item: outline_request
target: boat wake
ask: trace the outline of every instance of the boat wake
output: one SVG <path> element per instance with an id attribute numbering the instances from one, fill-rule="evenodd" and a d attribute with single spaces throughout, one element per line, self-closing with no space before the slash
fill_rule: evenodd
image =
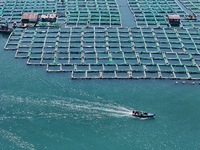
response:
<path id="1" fill-rule="evenodd" d="M 18 148 L 22 149 L 31 150 L 35 150 L 35 149 L 34 145 L 25 141 L 19 136 L 18 136 L 11 132 L 0 128 L 0 137 L 1 137 L 5 140 L 7 140 L 12 143 L 16 145 Z"/>
<path id="2" fill-rule="evenodd" d="M 2 116 L 0 116 L 0 120 L 9 119 L 22 118 L 20 119 L 41 118 L 67 118 L 71 117 L 76 119 L 81 118 L 91 118 L 89 119 L 96 118 L 117 117 L 117 118 L 124 117 L 132 117 L 131 114 L 131 109 L 129 109 L 119 105 L 106 102 L 105 101 L 101 102 L 92 102 L 85 100 L 83 100 L 72 98 L 49 100 L 42 99 L 38 100 L 29 98 L 25 98 L 9 96 L 2 96 L 0 99 L 0 108 L 2 112 Z"/>

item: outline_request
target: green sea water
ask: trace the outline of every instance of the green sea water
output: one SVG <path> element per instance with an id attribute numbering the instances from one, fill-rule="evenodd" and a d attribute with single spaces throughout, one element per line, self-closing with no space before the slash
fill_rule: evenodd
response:
<path id="1" fill-rule="evenodd" d="M 149 150 L 153 149 L 158 150 L 196 150 L 200 149 L 200 114 L 199 110 L 200 106 L 200 85 L 184 84 L 175 84 L 175 81 L 165 80 L 71 80 L 67 74 L 46 73 L 44 67 L 26 66 L 26 60 L 14 58 L 15 52 L 9 51 L 4 51 L 3 48 L 8 36 L 0 34 L 0 150 L 44 150 L 42 149 L 52 150 L 120 150 L 124 149 L 129 150 Z M 131 116 L 131 109 L 145 110 L 149 112 L 156 113 L 155 119 L 147 120 L 136 119 Z"/>

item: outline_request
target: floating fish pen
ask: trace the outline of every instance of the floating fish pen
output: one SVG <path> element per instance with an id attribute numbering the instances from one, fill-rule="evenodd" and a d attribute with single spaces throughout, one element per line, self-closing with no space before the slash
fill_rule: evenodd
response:
<path id="1" fill-rule="evenodd" d="M 48 64 L 47 67 L 46 71 L 49 72 L 71 72 L 72 74 L 72 78 L 77 79 L 77 78 L 86 79 L 98 78 L 123 79 L 121 78 L 134 79 L 185 79 L 183 80 L 192 79 L 199 79 L 200 77 L 200 73 L 199 66 L 195 65 L 188 66 L 184 65 L 165 65 L 161 64 L 154 65 L 150 65 L 128 64 L 115 65 L 107 64 L 75 64 Z"/>
<path id="2" fill-rule="evenodd" d="M 17 52 L 24 51 L 23 48 L 30 52 L 50 52 L 54 51 L 59 52 L 72 52 L 81 54 L 81 50 L 86 53 L 90 52 L 94 52 L 96 56 L 100 57 L 99 61 L 103 61 L 104 54 L 100 54 L 106 52 L 111 62 L 113 61 L 120 62 L 124 55 L 129 52 L 137 52 L 136 53 L 143 52 L 146 56 L 145 52 L 158 52 L 162 53 L 168 52 L 192 54 L 199 54 L 200 46 L 199 42 L 200 29 L 188 29 L 180 28 L 176 29 L 172 28 L 113 28 L 93 27 L 85 28 L 75 27 L 59 28 L 41 27 L 36 28 L 28 28 L 24 29 L 16 28 L 9 37 L 7 42 L 5 46 L 5 50 L 17 50 Z M 151 59 L 150 54 L 140 61 L 148 60 L 147 58 Z"/>
<path id="3" fill-rule="evenodd" d="M 97 0 L 93 1 L 77 0 L 76 1 L 72 0 L 66 0 L 62 2 L 58 0 L 43 0 L 39 1 L 25 0 L 5 0 L 0 2 L 1 9 L 0 10 L 0 16 L 11 23 L 15 22 L 19 23 L 21 19 L 22 14 L 25 13 L 33 13 L 41 15 L 39 16 L 55 13 L 57 14 L 57 22 L 60 23 L 66 23 L 67 26 L 121 26 L 121 20 L 118 6 L 116 2 L 112 0 Z"/>
<path id="4" fill-rule="evenodd" d="M 50 14 L 53 12 L 57 12 L 61 10 L 61 9 L 64 10 L 65 8 L 62 4 L 62 3 L 56 0 L 42 0 L 38 1 L 26 0 L 3 0 L 5 1 L 1 2 L 1 8 L 0 12 L 2 16 L 2 18 L 4 18 L 10 22 L 13 23 L 13 22 L 17 22 L 19 23 L 21 19 L 22 14 L 25 13 L 31 13 L 29 12 L 40 14 L 38 15 L 45 14 Z"/>
<path id="5" fill-rule="evenodd" d="M 86 26 L 84 25 L 91 26 L 121 26 L 121 22 L 118 5 L 117 4 L 115 0 L 97 0 L 91 1 L 79 0 L 73 1 L 75 0 L 65 0 L 66 5 L 66 9 L 65 9 L 67 17 L 67 21 L 66 21 L 68 26 Z"/>
<path id="6" fill-rule="evenodd" d="M 27 65 L 38 66 L 45 66 L 47 72 L 67 73 L 70 74 L 72 79 L 149 79 L 200 80 L 200 28 L 199 18 L 195 19 L 185 19 L 189 14 L 183 9 L 173 0 L 158 0 L 154 1 L 150 0 L 127 0 L 128 6 L 134 17 L 137 27 L 122 27 L 122 20 L 118 5 L 116 0 L 96 0 L 92 1 L 86 0 L 43 0 L 39 1 L 21 0 L 5 0 L 0 2 L 1 7 L 0 14 L 4 20 L 8 20 L 11 22 L 19 22 L 23 13 L 34 13 L 45 19 L 48 14 L 56 14 L 56 18 L 47 22 L 49 20 L 44 20 L 33 27 L 23 28 L 15 28 L 9 37 L 4 48 L 7 51 L 15 51 L 15 58 L 23 59 L 27 59 Z M 188 1 L 180 0 L 180 3 L 197 15 L 199 10 L 197 2 L 193 0 Z M 180 25 L 176 27 L 171 26 L 167 17 L 171 15 L 175 15 L 180 16 Z"/>
<path id="7" fill-rule="evenodd" d="M 198 1 L 194 0 L 188 0 L 190 1 L 186 0 L 180 0 L 180 1 L 186 8 L 191 10 L 195 15 L 199 16 L 200 14 L 200 3 Z"/>
<path id="8" fill-rule="evenodd" d="M 192 74 L 192 77 L 191 75 L 187 73 L 171 72 L 159 72 L 141 71 L 131 71 L 127 72 L 123 71 L 72 71 L 71 74 L 71 78 L 74 79 L 162 79 L 179 80 L 199 80 L 200 75 L 196 76 L 198 74 Z"/>
<path id="9" fill-rule="evenodd" d="M 168 22 L 167 17 L 169 15 L 173 15 L 175 14 L 180 16 L 181 20 L 181 26 L 185 28 L 198 27 L 200 27 L 200 23 L 199 20 L 191 20 L 189 21 L 184 18 L 188 15 L 183 9 L 182 10 L 174 0 L 155 0 L 157 1 L 141 0 L 136 1 L 134 0 L 128 0 L 128 2 L 130 9 L 135 17 L 137 26 L 142 27 L 160 27 L 165 28 L 171 26 Z M 192 11 L 197 15 L 199 15 L 199 4 L 196 5 L 198 2 L 190 0 L 190 1 L 181 0 L 186 7 L 190 8 L 197 11 Z"/>
<path id="10" fill-rule="evenodd" d="M 176 4 L 174 0 L 166 0 L 148 1 L 142 0 L 138 1 L 132 0 L 128 0 L 129 6 L 134 15 L 136 19 L 137 25 L 139 26 L 148 27 L 146 26 L 152 27 L 159 26 L 164 27 L 168 27 L 168 22 L 166 16 L 169 14 L 177 14 L 178 12 L 178 15 L 182 16 L 184 15 L 184 11 L 181 10 Z"/>
<path id="11" fill-rule="evenodd" d="M 177 29 L 171 28 L 114 28 L 92 27 L 83 28 L 77 27 L 58 28 L 42 27 L 36 28 L 24 28 L 26 29 L 17 28 L 11 33 L 5 46 L 5 50 L 12 50 L 16 52 L 15 57 L 27 59 L 27 65 L 40 65 L 47 66 L 47 72 L 71 72 L 74 79 L 79 78 L 128 78 L 136 78 L 175 79 L 200 79 L 200 71 L 199 67 L 200 63 L 200 45 L 198 42 L 200 33 L 198 29 L 185 29 L 181 28 Z"/>

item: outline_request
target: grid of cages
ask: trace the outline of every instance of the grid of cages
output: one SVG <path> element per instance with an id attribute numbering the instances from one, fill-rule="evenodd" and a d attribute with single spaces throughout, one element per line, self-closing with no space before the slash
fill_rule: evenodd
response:
<path id="1" fill-rule="evenodd" d="M 166 27 L 170 26 L 167 20 L 167 16 L 171 14 L 176 14 L 180 15 L 181 19 L 181 27 L 188 28 L 195 28 L 195 27 L 199 28 L 200 24 L 199 20 L 188 20 L 187 17 L 188 13 L 187 15 L 178 5 L 174 0 L 170 0 L 160 1 L 162 0 L 151 1 L 141 0 L 143 1 L 128 0 L 129 6 L 134 15 L 135 16 L 137 25 L 141 27 L 153 27 L 157 26 Z M 199 14 L 198 13 L 199 10 L 198 5 L 194 6 L 191 4 L 192 5 L 187 4 L 191 2 L 190 0 L 190 2 L 182 0 L 184 1 L 187 8 L 192 8 L 195 10 L 197 10 L 195 14 Z"/>
<path id="2" fill-rule="evenodd" d="M 111 53 L 120 52 L 133 52 L 131 51 L 140 52 L 172 52 L 199 53 L 200 47 L 199 41 L 200 29 L 186 29 L 180 28 L 176 29 L 172 28 L 105 28 L 97 27 L 81 28 L 77 27 L 57 28 L 45 28 L 27 28 L 26 29 L 16 28 L 9 38 L 5 47 L 8 51 L 10 49 L 19 50 L 26 44 L 25 46 L 31 48 L 37 47 L 40 45 L 44 50 L 48 49 L 53 48 L 57 51 L 61 51 L 80 52 L 82 51 L 87 52 L 107 52 Z M 112 57 L 110 53 L 110 58 L 112 61 Z"/>
<path id="3" fill-rule="evenodd" d="M 28 0 L 3 0 L 5 1 L 0 1 L 0 15 L 3 20 L 1 21 L 3 22 L 7 21 L 12 23 L 15 22 L 20 22 L 21 17 L 22 13 L 30 12 L 40 14 L 38 15 L 45 14 L 49 14 L 54 13 L 56 12 L 58 16 L 57 21 L 57 22 L 62 23 L 67 23 L 68 26 L 102 26 L 100 25 L 107 26 L 121 26 L 121 19 L 118 6 L 116 2 L 117 1 L 109 0 L 80 0 L 75 0 L 77 1 L 71 0 L 60 1 L 56 0 L 45 0 L 37 1 L 39 0 L 34 1 Z M 44 24 L 41 24 L 41 26 L 45 26 L 45 22 Z"/>
<path id="4" fill-rule="evenodd" d="M 199 28 L 200 26 L 200 21 L 198 20 L 188 20 L 186 19 L 181 21 L 182 25 L 184 28 L 189 28 L 187 29 L 192 28 Z"/>
<path id="5" fill-rule="evenodd" d="M 179 14 L 182 18 L 185 14 L 184 11 L 178 6 L 174 0 L 158 0 L 154 1 L 148 0 L 128 0 L 128 3 L 130 8 L 134 15 L 135 16 L 137 25 L 141 27 L 155 27 L 159 26 L 164 27 L 168 27 L 169 25 L 168 21 L 167 20 L 167 15 L 174 14 Z"/>
<path id="6" fill-rule="evenodd" d="M 89 25 L 96 26 L 102 26 L 100 25 L 107 26 L 121 26 L 121 22 L 119 10 L 118 6 L 115 0 L 65 0 L 66 5 L 66 9 L 67 19 L 68 26 L 73 26 L 86 25 L 91 26 Z"/>
<path id="7" fill-rule="evenodd" d="M 65 67 L 73 66 L 74 67 L 67 70 L 68 69 L 62 69 L 60 70 L 67 71 L 71 71 L 80 70 L 78 71 L 84 70 L 95 71 L 104 70 L 109 71 L 116 70 L 127 71 L 131 70 L 138 71 L 150 71 L 154 72 L 163 71 L 168 72 L 166 71 L 185 72 L 200 73 L 199 70 L 199 65 L 200 55 L 196 55 L 194 56 L 195 58 L 194 59 L 188 58 L 181 58 L 179 57 L 183 57 L 184 53 L 166 53 L 168 56 L 168 58 L 163 58 L 159 57 L 151 58 L 152 62 L 151 63 L 143 61 L 144 62 L 138 63 L 137 61 L 133 62 L 117 64 L 105 63 L 84 63 L 84 64 L 77 62 L 79 63 L 66 63 L 66 61 L 61 62 L 57 64 L 52 63 L 48 63 L 49 67 L 60 69 L 60 66 Z M 138 53 L 139 57 L 138 58 L 142 60 L 146 60 L 146 56 L 145 58 L 142 53 Z M 65 56 L 70 55 L 70 53 L 64 53 L 67 54 L 62 58 L 63 57 L 58 58 L 61 60 L 66 58 Z M 157 53 L 153 55 L 162 55 L 161 53 Z M 162 61 L 157 61 L 155 64 L 154 60 L 164 60 Z M 150 55 L 152 53 L 146 53 L 146 55 Z M 132 55 L 136 55 L 133 52 Z M 177 56 L 174 59 L 173 56 Z M 125 59 L 129 59 L 127 58 L 125 57 Z M 159 68 L 158 66 L 160 66 L 160 70 Z M 92 59 L 94 59 L 93 56 Z"/>
<path id="8" fill-rule="evenodd" d="M 181 4 L 185 7 L 186 7 L 186 9 L 190 10 L 193 14 L 190 15 L 196 15 L 197 17 L 196 19 L 190 20 L 184 19 L 186 20 L 182 20 L 182 24 L 183 24 L 185 28 L 192 28 L 190 27 L 195 28 L 199 28 L 200 26 L 199 16 L 200 14 L 200 5 L 198 1 L 194 0 L 180 0 Z M 186 15 L 185 18 L 187 17 Z"/>
<path id="9" fill-rule="evenodd" d="M 59 14 L 59 21 L 60 21 L 66 18 L 64 17 L 63 19 L 60 14 L 63 13 L 65 13 L 64 8 L 65 8 L 63 4 L 60 2 L 56 0 L 39 0 L 41 1 L 36 0 L 32 1 L 33 0 L 3 0 L 5 1 L 0 1 L 0 15 L 4 21 L 15 22 L 20 22 L 20 21 L 22 14 L 23 13 L 30 12 L 40 14 L 38 15 L 45 14 L 50 14 L 56 12 Z"/>
<path id="10" fill-rule="evenodd" d="M 189 79 L 191 74 L 199 74 L 200 56 L 200 45 L 198 41 L 200 33 L 198 29 L 149 28 L 105 28 L 97 27 L 81 28 L 77 27 L 59 28 L 42 28 L 28 28 L 24 29 L 20 28 L 16 28 L 9 38 L 5 46 L 5 50 L 12 50 L 16 51 L 15 58 L 24 58 L 28 59 L 27 64 L 32 65 L 48 65 L 48 71 L 58 71 L 62 72 L 69 71 L 81 72 L 80 65 L 86 71 L 95 71 L 104 70 L 123 74 L 122 71 L 126 72 L 126 75 L 131 76 L 127 71 L 135 71 L 142 72 L 146 71 L 145 78 L 149 77 L 148 75 L 155 77 L 156 74 L 158 78 L 162 72 L 162 77 L 166 74 L 173 73 L 173 78 L 177 78 L 177 74 L 185 74 Z M 162 68 L 168 68 L 168 67 L 172 68 L 169 70 L 162 70 Z M 66 70 L 67 67 L 73 70 Z M 138 66 L 141 69 L 137 69 Z"/>
<path id="11" fill-rule="evenodd" d="M 72 72 L 71 77 L 74 78 L 108 78 L 112 79 L 114 78 L 121 79 L 119 78 L 126 79 L 134 78 L 139 79 L 139 78 L 146 79 L 152 79 L 150 78 L 157 79 L 200 79 L 200 70 L 199 66 L 175 65 L 165 65 L 159 64 L 155 65 L 150 65 L 128 64 L 57 64 L 59 65 L 48 64 L 47 67 L 47 71 L 50 72 Z"/>
<path id="12" fill-rule="evenodd" d="M 190 9 L 192 12 L 198 16 L 200 15 L 200 4 L 198 0 L 180 0 L 181 3 L 185 6 L 186 6 L 186 8 Z"/>

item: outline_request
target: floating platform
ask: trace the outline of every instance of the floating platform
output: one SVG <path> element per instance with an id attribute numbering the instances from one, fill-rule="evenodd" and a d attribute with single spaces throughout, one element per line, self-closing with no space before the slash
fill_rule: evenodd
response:
<path id="1" fill-rule="evenodd" d="M 68 26 L 121 26 L 121 20 L 119 10 L 119 8 L 116 2 L 112 0 L 105 0 L 85 1 L 81 1 L 67 0 L 63 1 L 55 0 L 42 0 L 38 1 L 26 0 L 21 1 L 17 0 L 8 0 L 10 1 L 5 0 L 0 2 L 1 9 L 0 10 L 0 15 L 3 19 L 7 20 L 11 23 L 15 22 L 20 23 L 21 17 L 23 13 L 35 13 L 39 15 L 39 16 L 49 14 L 56 13 L 58 17 L 57 18 L 57 22 L 66 24 Z"/>
<path id="2" fill-rule="evenodd" d="M 186 0 L 180 0 L 180 1 L 185 7 L 193 12 L 193 14 L 198 15 L 196 16 L 200 16 L 200 10 L 199 12 L 200 4 L 198 1 L 194 0 L 188 0 L 190 1 Z"/>
<path id="3" fill-rule="evenodd" d="M 3 18 L 12 22 L 20 19 L 14 17 L 20 15 L 28 11 L 41 15 L 54 13 L 57 14 L 57 22 L 49 24 L 45 22 L 39 24 L 35 27 L 21 28 L 15 28 L 10 35 L 4 48 L 7 51 L 15 51 L 15 58 L 23 59 L 27 59 L 27 65 L 38 66 L 46 66 L 46 72 L 64 72 L 71 73 L 71 78 L 76 79 L 167 79 L 196 80 L 200 79 L 200 26 L 197 9 L 198 4 L 193 0 L 188 1 L 182 0 L 179 2 L 172 0 L 143 0 L 139 1 L 131 0 L 127 0 L 129 10 L 135 21 L 136 27 L 122 27 L 122 20 L 120 10 L 116 0 L 77 1 L 69 0 L 60 1 L 54 0 L 31 1 L 27 0 L 23 1 L 12 0 L 0 2 L 1 9 L 0 14 Z M 167 20 L 168 15 L 180 15 L 180 26 L 172 27 Z M 184 18 L 189 15 L 187 9 L 191 8 L 190 12 L 197 16 L 196 20 L 188 20 Z M 181 8 L 180 4 L 184 5 L 185 9 Z"/>
<path id="4" fill-rule="evenodd" d="M 0 1 L 1 10 L 0 8 L 0 15 L 3 19 L 7 20 L 11 23 L 16 22 L 20 23 L 22 13 L 30 13 L 30 12 L 39 14 L 39 16 L 54 13 L 58 15 L 57 23 L 64 23 L 68 26 L 115 26 L 122 27 L 122 20 L 121 15 L 118 4 L 115 0 L 106 0 L 84 1 L 76 0 L 78 1 L 70 0 L 66 0 L 62 1 L 56 0 L 44 0 L 36 1 L 26 0 L 22 1 L 16 0 Z M 132 0 L 127 0 L 128 6 L 132 13 L 138 27 L 169 27 L 170 25 L 167 20 L 166 16 L 175 14 L 181 16 L 181 27 L 188 28 L 194 27 L 199 29 L 200 25 L 200 20 L 198 16 L 200 15 L 199 10 L 199 3 L 195 0 L 158 0 L 154 1 L 150 0 L 142 0 L 138 1 Z M 194 20 L 188 20 L 186 19 L 188 15 L 194 15 L 198 18 Z M 188 14 L 188 11 L 185 10 L 189 10 L 192 14 Z M 185 8 L 181 8 L 182 5 Z M 179 1 L 179 3 L 175 2 Z"/>
<path id="5" fill-rule="evenodd" d="M 193 20 L 187 21 L 189 20 L 185 19 L 189 14 L 182 8 L 177 4 L 175 0 L 158 0 L 154 1 L 146 0 L 137 0 L 139 1 L 132 0 L 128 0 L 129 7 L 133 14 L 135 18 L 137 26 L 140 27 L 160 27 L 164 28 L 172 26 L 169 24 L 166 16 L 169 15 L 179 15 L 181 19 L 181 26 L 185 28 L 189 28 L 194 27 L 199 28 L 200 26 L 200 20 Z M 185 0 L 179 0 L 181 4 L 189 10 L 191 10 L 195 15 L 199 16 L 199 8 L 200 3 L 195 0 L 189 0 L 191 1 Z"/>
<path id="6" fill-rule="evenodd" d="M 182 73 L 177 76 L 175 72 L 171 72 L 170 74 L 172 74 L 167 76 L 162 76 L 162 74 L 160 71 L 159 73 L 146 71 L 142 72 L 143 71 L 133 71 L 129 72 L 121 71 L 85 71 L 72 71 L 71 74 L 71 78 L 74 79 L 160 79 L 177 80 L 199 80 L 200 74 L 197 78 L 197 76 L 194 76 L 192 79 L 191 76 L 187 76 L 186 74 Z M 164 75 L 167 72 L 163 72 Z M 130 75 L 131 72 L 131 77 Z M 168 71 L 167 73 L 169 73 Z"/>
<path id="7" fill-rule="evenodd" d="M 199 34 L 199 29 L 184 29 L 162 28 L 114 28 L 92 27 L 83 28 L 77 27 L 58 28 L 42 27 L 36 28 L 24 28 L 26 29 L 16 28 L 9 37 L 4 50 L 12 50 L 16 52 L 15 57 L 27 59 L 27 65 L 43 66 L 47 66 L 47 72 L 73 72 L 76 74 L 79 72 L 89 72 L 87 73 L 103 71 L 103 75 L 107 71 L 111 71 L 111 77 L 116 78 L 130 78 L 127 72 L 131 71 L 133 75 L 136 72 L 141 72 L 145 74 L 135 78 L 158 78 L 187 79 L 200 78 L 197 74 L 200 74 L 200 44 L 198 43 L 200 32 Z M 122 77 L 119 74 L 127 74 Z M 88 78 L 84 76 L 80 78 Z M 98 74 L 95 78 L 98 78 Z"/>

